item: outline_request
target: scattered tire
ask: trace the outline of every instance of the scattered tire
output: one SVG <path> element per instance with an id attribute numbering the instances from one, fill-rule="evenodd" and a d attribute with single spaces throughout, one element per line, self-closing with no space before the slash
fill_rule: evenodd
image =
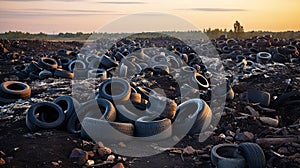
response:
<path id="1" fill-rule="evenodd" d="M 220 144 L 215 146 L 214 146 L 211 151 L 211 158 L 212 164 L 219 168 L 240 168 L 245 167 L 246 163 L 245 159 L 243 156 L 239 154 L 238 149 L 238 145 L 234 144 Z"/>
<path id="2" fill-rule="evenodd" d="M 152 121 L 154 117 L 149 116 L 145 116 L 140 118 L 135 122 L 135 132 L 137 137 L 143 137 L 148 141 L 157 141 L 169 138 L 172 134 L 172 131 L 171 120 L 166 118 Z"/>
<path id="3" fill-rule="evenodd" d="M 269 53 L 267 52 L 259 52 L 256 57 L 256 62 L 261 63 L 265 63 L 269 62 L 272 57 L 273 56 Z"/>
<path id="4" fill-rule="evenodd" d="M 76 113 L 75 109 L 79 109 L 80 105 L 80 103 L 75 99 L 70 96 L 61 96 L 57 98 L 53 101 L 53 102 L 61 107 L 61 108 L 65 114 L 65 115 L 66 120 L 68 120 L 74 112 L 75 113 Z"/>
<path id="5" fill-rule="evenodd" d="M 125 123 L 115 122 L 103 120 L 96 119 L 94 118 L 87 117 L 83 120 L 81 129 L 85 131 L 81 131 L 81 136 L 86 139 L 92 139 L 97 142 L 101 141 L 116 142 L 129 141 L 134 135 L 134 125 L 130 123 Z"/>
<path id="6" fill-rule="evenodd" d="M 47 57 L 43 57 L 38 60 L 38 65 L 42 68 L 49 70 L 53 70 L 57 69 L 58 65 L 57 61 L 55 59 Z"/>
<path id="7" fill-rule="evenodd" d="M 102 69 L 92 69 L 94 70 L 89 70 L 88 73 L 88 78 L 98 78 L 102 80 L 106 80 L 107 78 L 107 74 L 106 70 Z"/>
<path id="8" fill-rule="evenodd" d="M 211 121 L 212 115 L 211 109 L 209 107 L 202 99 L 196 99 L 191 99 L 182 103 L 178 106 L 177 105 L 176 114 L 173 124 L 173 133 L 178 135 L 179 136 L 184 136 L 188 131 L 188 134 L 195 134 L 201 132 L 201 130 L 205 130 L 209 125 Z"/>
<path id="9" fill-rule="evenodd" d="M 111 78 L 101 83 L 99 87 L 99 96 L 103 98 L 107 99 L 115 103 L 122 101 L 126 101 L 129 100 L 130 96 L 131 90 L 130 84 L 125 80 L 120 78 Z"/>
<path id="10" fill-rule="evenodd" d="M 40 72 L 42 69 L 41 68 L 36 61 L 31 61 L 30 64 L 25 68 L 27 69 L 25 69 L 28 74 L 32 72 Z"/>
<path id="11" fill-rule="evenodd" d="M 73 79 L 74 78 L 74 74 L 71 72 L 61 69 L 56 69 L 54 72 L 54 76 L 57 77 L 62 78 Z"/>
<path id="12" fill-rule="evenodd" d="M 266 166 L 266 161 L 265 156 L 263 151 L 259 145 L 254 143 L 243 143 L 239 144 L 238 148 L 241 153 L 241 155 L 245 158 L 247 166 L 247 167 L 252 168 L 252 167 L 259 168 L 265 168 Z"/>
<path id="13" fill-rule="evenodd" d="M 6 81 L 8 82 L 3 82 L 0 86 L 0 93 L 1 97 L 9 99 L 25 99 L 29 98 L 31 94 L 31 90 L 30 86 L 24 83 L 16 81 Z"/>
<path id="14" fill-rule="evenodd" d="M 75 60 L 71 62 L 68 66 L 69 71 L 72 72 L 73 72 L 74 67 L 76 69 L 86 69 L 86 65 L 83 61 L 79 60 Z"/>
<path id="15" fill-rule="evenodd" d="M 47 79 L 53 76 L 52 72 L 49 71 L 45 69 L 46 70 L 44 70 L 39 73 L 39 77 L 42 81 L 42 79 Z"/>
<path id="16" fill-rule="evenodd" d="M 26 126 L 32 131 L 34 131 L 40 128 L 48 129 L 53 128 L 55 128 L 61 125 L 63 122 L 65 118 L 64 114 L 61 108 L 57 105 L 51 102 L 40 102 L 42 103 L 37 103 L 31 106 L 28 110 L 26 114 Z M 48 113 L 50 117 L 49 117 L 47 121 L 41 121 L 38 116 L 41 113 Z"/>

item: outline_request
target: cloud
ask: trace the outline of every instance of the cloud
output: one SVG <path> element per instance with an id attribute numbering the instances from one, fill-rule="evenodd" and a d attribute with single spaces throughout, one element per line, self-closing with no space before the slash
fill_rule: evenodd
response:
<path id="1" fill-rule="evenodd" d="M 120 4 L 118 5 L 132 4 L 132 5 L 135 4 L 147 4 L 145 2 L 141 2 L 129 1 L 102 1 L 104 2 L 99 2 L 97 3 L 106 4 Z"/>
<path id="2" fill-rule="evenodd" d="M 49 0 L 0 0 L 1 1 L 16 2 L 23 2 L 38 1 L 51 1 Z M 53 1 L 67 2 L 82 1 L 84 0 L 50 0 Z"/>
<path id="3" fill-rule="evenodd" d="M 240 9 L 224 8 L 188 8 L 186 9 L 178 9 L 181 10 L 189 11 L 187 10 L 198 11 L 213 12 L 237 12 L 248 11 L 244 9 Z"/>
<path id="4" fill-rule="evenodd" d="M 37 8 L 26 8 L 28 9 L 24 9 L 22 10 L 31 11 L 41 11 L 56 12 L 69 12 L 84 13 L 108 13 L 113 12 L 115 11 L 111 11 L 97 10 L 92 10 L 94 9 L 88 10 L 79 10 L 73 9 L 75 10 L 61 9 L 53 9 Z"/>

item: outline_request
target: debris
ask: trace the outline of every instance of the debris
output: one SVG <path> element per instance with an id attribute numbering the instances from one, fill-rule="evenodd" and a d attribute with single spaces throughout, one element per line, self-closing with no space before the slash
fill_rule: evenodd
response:
<path id="1" fill-rule="evenodd" d="M 75 148 L 74 148 L 71 153 L 69 157 L 69 158 L 74 159 L 77 163 L 79 165 L 84 165 L 88 159 L 88 154 L 87 152 L 82 150 L 83 149 Z"/>
<path id="2" fill-rule="evenodd" d="M 88 166 L 93 166 L 95 164 L 94 160 L 88 160 L 85 165 Z"/>
<path id="3" fill-rule="evenodd" d="M 111 168 L 125 168 L 123 164 L 124 163 L 118 163 Z"/>
<path id="4" fill-rule="evenodd" d="M 0 166 L 2 166 L 6 164 L 5 160 L 2 158 L 0 158 Z"/>
<path id="5" fill-rule="evenodd" d="M 284 138 L 262 138 L 256 139 L 256 143 L 264 145 L 273 145 L 286 143 L 295 142 L 300 142 L 300 138 L 298 137 L 286 138 L 282 137 Z"/>
<path id="6" fill-rule="evenodd" d="M 259 117 L 259 113 L 253 108 L 250 106 L 246 106 L 245 108 L 250 112 L 253 117 Z"/>
<path id="7" fill-rule="evenodd" d="M 258 119 L 263 123 L 273 127 L 277 127 L 279 123 L 279 120 L 277 119 L 272 118 L 268 117 L 259 117 Z"/>
<path id="8" fill-rule="evenodd" d="M 242 141 L 251 141 L 255 138 L 254 137 L 253 133 L 247 131 L 242 133 L 237 133 L 235 136 L 235 140 Z"/>
<path id="9" fill-rule="evenodd" d="M 107 147 L 102 147 L 104 148 L 99 148 L 98 151 L 98 155 L 99 153 L 100 157 L 105 157 L 103 156 L 108 155 L 112 153 L 111 149 Z"/>
<path id="10" fill-rule="evenodd" d="M 107 157 L 107 161 L 112 161 L 116 158 L 115 157 L 114 155 L 110 155 Z"/>

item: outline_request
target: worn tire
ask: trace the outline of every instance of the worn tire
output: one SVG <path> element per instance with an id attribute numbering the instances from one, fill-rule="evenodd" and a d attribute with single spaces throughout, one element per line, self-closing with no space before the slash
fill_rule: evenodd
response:
<path id="1" fill-rule="evenodd" d="M 24 83 L 16 81 L 6 81 L 8 82 L 3 82 L 0 86 L 0 93 L 1 97 L 3 97 L 9 99 L 25 99 L 29 98 L 31 94 L 31 90 L 30 86 Z"/>
<path id="2" fill-rule="evenodd" d="M 31 61 L 30 64 L 25 68 L 27 69 L 25 69 L 28 74 L 32 72 L 40 72 L 42 69 L 41 68 L 36 61 Z"/>
<path id="3" fill-rule="evenodd" d="M 74 67 L 76 69 L 86 69 L 86 65 L 83 61 L 79 60 L 75 60 L 71 62 L 68 66 L 68 70 L 71 72 L 73 72 Z"/>
<path id="4" fill-rule="evenodd" d="M 54 76 L 57 77 L 63 78 L 72 79 L 74 78 L 74 74 L 71 72 L 61 69 L 56 69 L 54 73 Z"/>
<path id="5" fill-rule="evenodd" d="M 41 68 L 49 70 L 52 70 L 57 69 L 58 65 L 57 61 L 55 59 L 47 57 L 43 57 L 38 60 L 38 64 Z"/>
<path id="6" fill-rule="evenodd" d="M 89 70 L 88 73 L 88 78 L 98 78 L 102 80 L 106 80 L 107 78 L 107 74 L 106 70 L 102 69 L 91 69 L 93 70 Z"/>
<path id="7" fill-rule="evenodd" d="M 99 87 L 99 96 L 103 98 L 107 99 L 115 103 L 122 101 L 125 101 L 129 100 L 131 92 L 131 88 L 129 82 L 126 81 L 126 80 L 119 78 L 111 78 L 101 83 Z M 113 93 L 111 92 L 113 89 Z"/>
<path id="8" fill-rule="evenodd" d="M 82 128 L 81 135 L 82 137 L 86 139 L 92 139 L 97 142 L 101 141 L 108 142 L 117 142 L 128 141 L 133 137 L 134 133 L 134 125 L 129 123 L 125 123 L 115 122 L 104 120 L 94 119 L 96 118 L 94 118 L 87 117 L 83 119 L 81 130 Z"/>
<path id="9" fill-rule="evenodd" d="M 74 112 L 75 113 L 76 113 L 76 109 L 79 109 L 80 107 L 80 103 L 75 99 L 70 96 L 61 96 L 57 98 L 52 102 L 54 103 L 61 107 L 61 108 L 65 114 L 66 121 L 67 120 L 68 120 Z"/>
<path id="10" fill-rule="evenodd" d="M 57 105 L 51 102 L 40 102 L 42 103 L 37 103 L 31 106 L 28 110 L 26 114 L 26 124 L 28 128 L 32 131 L 34 131 L 40 128 L 49 129 L 54 128 L 60 126 L 63 122 L 65 118 L 64 114 L 61 108 Z M 52 114 L 51 119 L 50 117 L 48 121 L 42 121 L 35 115 L 41 113 L 50 113 Z"/>
<path id="11" fill-rule="evenodd" d="M 262 149 L 258 144 L 252 143 L 243 143 L 239 144 L 238 148 L 241 153 L 241 155 L 243 155 L 246 161 L 247 167 L 252 168 L 252 167 L 259 168 L 265 168 L 266 166 L 266 161 L 264 153 Z"/>
<path id="12" fill-rule="evenodd" d="M 146 140 L 152 141 L 156 141 L 166 139 L 172 136 L 172 129 L 171 120 L 166 118 L 157 120 L 151 121 L 154 117 L 150 116 L 144 116 L 135 121 L 135 135 L 138 137 L 142 137 Z"/>
<path id="13" fill-rule="evenodd" d="M 200 130 L 205 130 L 209 125 L 211 121 L 212 117 L 212 113 L 210 107 L 201 99 L 195 98 L 197 99 L 191 99 L 182 103 L 178 106 L 177 105 L 176 114 L 173 124 L 173 130 L 174 134 L 178 134 L 178 136 L 184 136 L 188 131 L 188 134 L 194 134 L 199 133 L 202 131 Z M 190 124 L 193 123 L 192 125 Z"/>
<path id="14" fill-rule="evenodd" d="M 245 167 L 246 162 L 244 157 L 238 153 L 238 145 L 234 144 L 220 144 L 215 146 L 214 146 L 211 151 L 211 160 L 212 164 L 219 168 L 240 168 Z"/>
<path id="15" fill-rule="evenodd" d="M 45 69 L 46 70 L 44 70 L 39 73 L 39 77 L 41 80 L 46 79 L 47 79 L 53 76 L 52 72 L 49 71 Z"/>

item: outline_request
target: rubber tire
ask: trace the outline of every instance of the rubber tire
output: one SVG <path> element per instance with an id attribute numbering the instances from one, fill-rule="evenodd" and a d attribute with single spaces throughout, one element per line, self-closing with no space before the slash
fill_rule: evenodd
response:
<path id="1" fill-rule="evenodd" d="M 54 73 L 54 76 L 57 77 L 69 79 L 73 79 L 74 78 L 74 74 L 71 72 L 61 69 L 56 69 Z"/>
<path id="2" fill-rule="evenodd" d="M 129 82 L 126 81 L 126 80 L 119 78 L 113 78 L 106 80 L 100 84 L 99 89 L 99 96 L 106 99 L 111 101 L 115 103 L 115 104 L 121 101 L 125 101 L 129 100 L 131 92 L 131 88 Z M 113 94 L 107 92 L 107 87 L 108 87 L 113 83 L 117 83 L 121 85 L 120 88 L 118 86 L 118 90 L 121 90 L 122 92 L 118 94 L 114 95 L 111 95 Z M 109 89 L 111 89 L 110 87 Z"/>
<path id="3" fill-rule="evenodd" d="M 153 119 L 153 117 L 151 116 L 144 116 L 135 121 L 135 135 L 138 137 L 145 137 L 143 138 L 147 141 L 157 141 L 169 138 L 172 134 L 172 129 L 171 120 L 166 118 L 162 119 L 155 120 L 153 121 L 149 121 L 149 119 Z"/>
<path id="4" fill-rule="evenodd" d="M 47 79 L 53 76 L 52 72 L 49 71 L 45 69 L 46 70 L 41 71 L 39 74 L 39 79 L 44 80 L 42 79 Z"/>
<path id="5" fill-rule="evenodd" d="M 270 105 L 270 101 L 271 97 L 269 93 L 268 92 L 264 92 L 252 89 L 248 89 L 246 94 L 247 96 L 247 100 L 249 100 L 251 102 L 255 103 L 259 103 L 264 106 L 268 106 Z"/>
<path id="6" fill-rule="evenodd" d="M 212 164 L 219 168 L 241 168 L 245 167 L 246 162 L 245 158 L 241 155 L 239 154 L 238 149 L 238 145 L 234 144 L 218 144 L 220 145 L 213 146 L 213 148 L 211 150 L 211 160 Z"/>
<path id="7" fill-rule="evenodd" d="M 117 62 L 111 58 L 105 55 L 101 57 L 101 59 L 100 64 L 106 68 L 107 69 L 114 67 L 117 67 L 119 65 L 118 62 Z"/>
<path id="8" fill-rule="evenodd" d="M 116 105 L 117 115 L 117 116 L 116 120 L 120 122 L 131 123 L 133 123 L 134 124 L 137 119 L 147 114 L 146 113 L 146 112 L 135 107 L 133 103 L 132 105 L 130 101 L 128 104 L 118 105 Z"/>
<path id="9" fill-rule="evenodd" d="M 252 143 L 243 143 L 239 144 L 238 148 L 241 153 L 241 155 L 243 155 L 249 168 L 255 167 L 256 168 L 265 168 L 266 166 L 266 161 L 264 153 L 262 149 L 258 144 Z"/>
<path id="10" fill-rule="evenodd" d="M 55 59 L 47 57 L 43 57 L 38 60 L 38 64 L 41 68 L 49 70 L 52 70 L 57 69 L 58 65 L 57 61 Z"/>
<path id="11" fill-rule="evenodd" d="M 186 134 L 187 131 L 189 135 L 195 134 L 201 132 L 201 130 L 205 130 L 209 125 L 211 121 L 212 117 L 212 113 L 210 108 L 206 103 L 206 102 L 201 99 L 195 98 L 196 99 L 191 99 L 182 103 L 178 106 L 177 105 L 175 120 L 174 118 L 173 127 L 174 133 L 179 134 L 178 136 L 181 136 Z M 197 106 L 194 106 L 194 109 L 191 110 L 193 104 Z M 192 127 L 188 124 L 193 123 Z"/>
<path id="12" fill-rule="evenodd" d="M 69 120 L 68 119 L 67 128 L 68 132 L 72 133 L 76 133 L 76 134 L 80 133 L 80 129 L 78 128 L 79 129 L 76 128 L 79 122 L 80 123 L 81 123 L 85 117 L 96 117 L 99 119 L 101 119 L 111 121 L 115 121 L 116 117 L 116 111 L 114 107 L 111 102 L 107 101 L 109 100 L 98 98 L 100 99 L 94 99 L 87 102 L 83 104 L 77 112 L 72 114 Z M 105 110 L 104 112 L 100 111 L 99 106 L 103 108 L 104 106 Z M 94 108 L 98 109 L 97 110 L 91 111 Z M 100 115 L 99 112 L 101 112 L 101 116 L 98 115 Z"/>
<path id="13" fill-rule="evenodd" d="M 60 106 L 65 114 L 65 115 L 66 120 L 70 120 L 69 119 L 73 113 L 76 113 L 76 109 L 79 109 L 80 108 L 80 104 L 77 100 L 70 96 L 61 96 L 57 98 L 52 102 Z"/>
<path id="14" fill-rule="evenodd" d="M 98 78 L 102 80 L 106 80 L 107 78 L 107 74 L 106 70 L 102 69 L 91 69 L 93 70 L 89 70 L 88 73 L 88 78 Z"/>
<path id="15" fill-rule="evenodd" d="M 75 60 L 71 62 L 68 66 L 69 71 L 72 72 L 73 72 L 74 67 L 75 68 L 80 69 L 78 68 L 82 69 L 80 68 L 85 69 L 86 69 L 86 65 L 83 61 L 79 60 Z M 81 64 L 82 67 L 78 67 L 80 66 L 76 64 Z"/>
<path id="16" fill-rule="evenodd" d="M 164 97 L 159 97 L 156 95 L 152 95 L 149 97 L 149 101 L 147 105 L 147 112 L 159 115 L 162 118 L 174 119 L 176 112 L 177 104 L 174 102 L 175 101 Z M 162 109 L 163 108 L 165 109 Z"/>
<path id="17" fill-rule="evenodd" d="M 40 128 L 48 129 L 55 128 L 61 125 L 65 119 L 65 118 L 64 114 L 62 110 L 57 104 L 50 102 L 40 102 L 42 103 L 37 103 L 32 105 L 28 110 L 26 114 L 26 126 L 32 131 L 34 131 Z M 48 111 L 46 110 L 50 108 L 50 110 L 55 110 L 54 112 L 58 113 L 58 117 L 55 121 L 51 122 L 48 122 L 42 121 L 35 116 L 36 113 L 47 112 L 51 112 L 52 114 L 52 111 Z M 41 111 L 38 110 L 42 109 L 41 110 Z"/>
<path id="18" fill-rule="evenodd" d="M 105 142 L 103 143 L 120 142 L 125 142 L 130 140 L 134 135 L 134 125 L 129 123 L 112 122 L 112 121 L 101 120 L 88 117 L 87 117 L 83 119 L 81 130 L 82 128 L 81 135 L 84 139 L 92 139 L 96 141 L 96 142 L 103 141 Z M 94 135 L 92 136 L 90 138 L 90 135 Z"/>
<path id="19" fill-rule="evenodd" d="M 0 93 L 1 97 L 3 97 L 9 99 L 25 99 L 29 98 L 31 94 L 31 90 L 30 86 L 24 83 L 16 81 L 5 81 L 7 82 L 3 82 L 0 86 Z M 11 86 L 16 87 L 19 89 L 10 89 Z"/>
<path id="20" fill-rule="evenodd" d="M 28 74 L 32 72 L 40 72 L 42 70 L 41 67 L 39 67 L 38 63 L 35 61 L 31 61 L 29 65 L 27 66 L 26 71 Z"/>
<path id="21" fill-rule="evenodd" d="M 0 96 L 0 105 L 3 105 L 13 103 L 17 101 L 18 100 L 20 99 L 10 99 L 4 98 Z"/>

